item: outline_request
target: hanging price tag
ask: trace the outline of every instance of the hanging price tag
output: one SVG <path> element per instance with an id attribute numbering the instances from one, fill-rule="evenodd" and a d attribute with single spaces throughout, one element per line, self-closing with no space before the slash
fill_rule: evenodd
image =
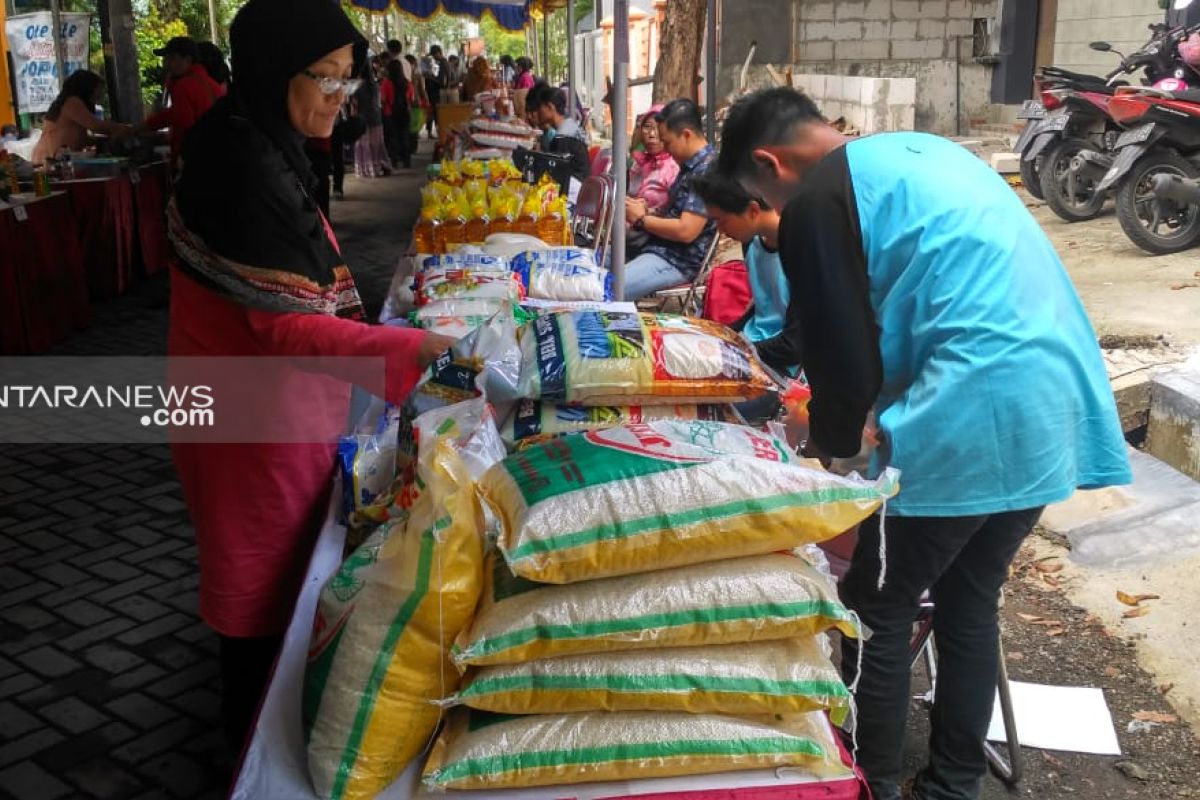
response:
<path id="1" fill-rule="evenodd" d="M 28 219 L 28 215 L 27 211 L 23 205 L 18 204 L 13 207 L 13 211 L 15 218 L 22 223 Z"/>

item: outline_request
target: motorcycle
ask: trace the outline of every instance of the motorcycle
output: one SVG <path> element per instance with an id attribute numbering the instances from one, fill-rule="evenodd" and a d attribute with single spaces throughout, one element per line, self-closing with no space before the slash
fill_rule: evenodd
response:
<path id="1" fill-rule="evenodd" d="M 1110 151 L 1122 129 L 1110 118 L 1108 107 L 1115 91 L 1127 83 L 1116 78 L 1144 69 L 1145 80 L 1159 85 L 1180 83 L 1189 70 L 1178 58 L 1177 47 L 1185 29 L 1168 29 L 1165 25 L 1151 25 L 1154 37 L 1137 51 L 1127 56 L 1122 53 L 1119 66 L 1102 78 L 1047 68 L 1042 73 L 1049 78 L 1066 74 L 1042 93 L 1043 98 L 1051 98 L 1062 110 L 1057 114 L 1047 117 L 1023 157 L 1022 164 L 1035 164 L 1041 197 L 1058 216 L 1070 223 L 1095 218 L 1103 209 L 1107 193 L 1095 191 L 1098 183 L 1113 161 Z M 1093 42 L 1089 47 L 1100 52 L 1116 52 L 1107 42 Z"/>
<path id="2" fill-rule="evenodd" d="M 1100 192 L 1118 184 L 1116 207 L 1118 219 L 1127 236 L 1142 249 L 1153 254 L 1175 253 L 1190 248 L 1200 239 L 1200 194 L 1195 190 L 1200 168 L 1200 90 L 1167 91 L 1162 89 L 1128 87 L 1118 91 L 1109 106 L 1114 119 L 1126 129 L 1115 142 L 1116 158 L 1098 186 Z"/>

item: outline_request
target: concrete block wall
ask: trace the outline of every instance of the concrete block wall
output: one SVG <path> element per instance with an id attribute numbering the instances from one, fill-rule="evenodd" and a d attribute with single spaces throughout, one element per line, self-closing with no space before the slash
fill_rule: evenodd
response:
<path id="1" fill-rule="evenodd" d="M 915 82 L 913 127 L 944 134 L 956 134 L 960 117 L 964 133 L 973 118 L 991 117 L 990 89 L 991 67 L 974 63 L 971 57 L 971 41 L 958 38 L 971 36 L 975 18 L 996 19 L 998 0 L 793 0 L 795 72 L 869 78 L 908 78 Z"/>
<path id="2" fill-rule="evenodd" d="M 808 93 L 831 121 L 843 117 L 864 133 L 913 129 L 914 121 L 916 81 L 911 78 L 882 78 L 813 74 L 793 74 L 792 85 Z"/>
<path id="3" fill-rule="evenodd" d="M 1090 50 L 1087 45 L 1094 41 L 1108 41 L 1117 49 L 1127 54 L 1139 48 L 1150 36 L 1147 25 L 1164 20 L 1156 0 L 1058 0 L 1053 64 L 1077 71 L 1092 74 L 1105 74 L 1115 68 L 1119 62 L 1119 57 L 1112 53 L 1103 53 Z"/>

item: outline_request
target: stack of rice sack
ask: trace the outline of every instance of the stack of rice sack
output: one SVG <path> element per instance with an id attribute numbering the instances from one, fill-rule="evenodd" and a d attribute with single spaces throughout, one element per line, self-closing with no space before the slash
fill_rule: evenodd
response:
<path id="1" fill-rule="evenodd" d="M 442 715 L 437 703 L 456 689 L 460 677 L 450 660 L 449 647 L 468 624 L 479 599 L 483 580 L 483 514 L 474 485 L 478 477 L 504 456 L 504 448 L 483 399 L 426 414 L 416 420 L 419 456 L 411 510 L 378 528 L 347 560 L 321 591 L 305 676 L 302 711 L 310 777 L 317 796 L 334 800 L 374 797 L 429 745 Z"/>
<path id="2" fill-rule="evenodd" d="M 486 558 L 482 602 L 452 650 L 453 662 L 467 673 L 423 778 L 432 789 L 497 789 L 672 776 L 788 766 L 830 779 L 848 777 L 826 716 L 845 717 L 850 697 L 829 659 L 822 633 L 832 628 L 857 636 L 856 627 L 825 576 L 792 549 L 834 537 L 872 513 L 898 486 L 891 472 L 874 482 L 839 477 L 800 465 L 786 443 L 766 433 L 693 414 L 687 419 L 654 419 L 541 440 L 488 469 L 477 486 L 485 506 L 499 522 L 498 546 Z M 726 330 L 697 321 L 651 315 L 576 312 L 541 316 L 523 331 L 522 393 L 559 404 L 636 403 L 645 406 L 750 399 L 769 384 L 752 353 Z"/>
<path id="3" fill-rule="evenodd" d="M 565 302 L 606 302 L 612 299 L 612 280 L 609 271 L 596 263 L 595 251 L 576 247 L 560 247 L 519 253 L 511 258 L 490 254 L 481 250 L 422 258 L 414 278 L 413 287 L 417 309 L 412 318 L 417 326 L 459 338 L 465 336 L 507 305 L 516 305 L 527 297 L 535 300 Z"/>

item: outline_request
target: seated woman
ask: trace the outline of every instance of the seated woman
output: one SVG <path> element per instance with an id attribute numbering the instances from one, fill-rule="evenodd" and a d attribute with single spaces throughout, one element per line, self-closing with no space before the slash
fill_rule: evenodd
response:
<path id="1" fill-rule="evenodd" d="M 671 187 L 679 173 L 679 165 L 666 150 L 659 133 L 655 116 L 664 106 L 658 103 L 641 116 L 634 134 L 628 178 L 628 196 L 644 200 L 649 213 L 661 213 L 669 203 Z M 644 231 L 630 230 L 627 237 L 628 252 L 631 258 L 649 238 Z"/>
<path id="2" fill-rule="evenodd" d="M 87 70 L 77 70 L 67 78 L 60 92 L 47 111 L 41 137 L 32 154 L 33 164 L 41 164 L 54 157 L 64 146 L 73 151 L 80 150 L 89 144 L 88 132 L 112 135 L 131 131 L 130 126 L 96 117 L 95 108 L 103 94 L 103 82 L 100 76 Z"/>

